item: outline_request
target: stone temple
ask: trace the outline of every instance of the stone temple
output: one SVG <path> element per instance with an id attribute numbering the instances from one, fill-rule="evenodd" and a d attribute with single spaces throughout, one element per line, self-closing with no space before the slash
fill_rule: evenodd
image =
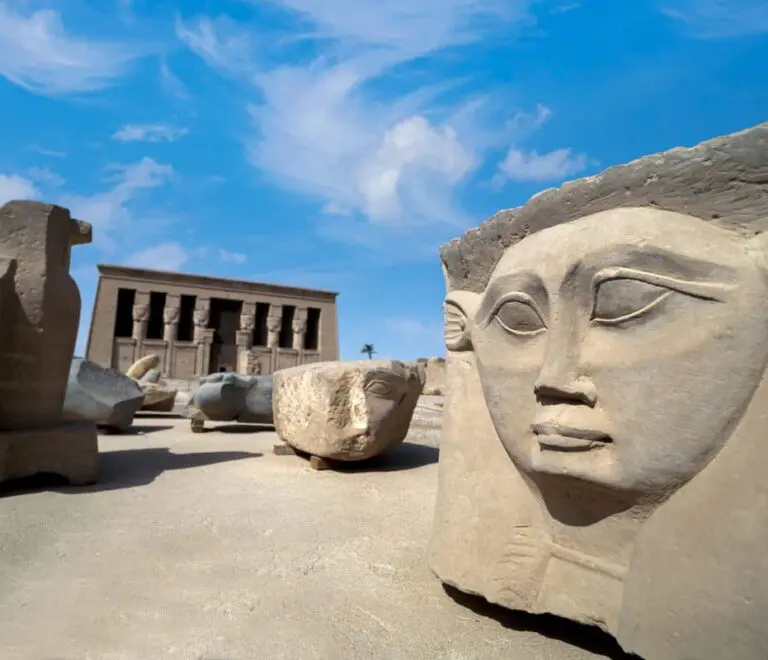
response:
<path id="1" fill-rule="evenodd" d="M 152 354 L 160 355 L 162 372 L 167 378 L 192 379 L 212 373 L 228 371 L 253 374 L 269 374 L 279 369 L 316 362 L 337 360 L 339 356 L 336 302 L 337 292 L 112 265 L 98 265 L 100 274 L 87 345 L 87 358 L 99 364 L 125 371 L 139 358 Z"/>

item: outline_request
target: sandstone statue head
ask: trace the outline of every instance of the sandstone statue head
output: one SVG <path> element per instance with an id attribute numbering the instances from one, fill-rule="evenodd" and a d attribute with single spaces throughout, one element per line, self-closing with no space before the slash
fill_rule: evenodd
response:
<path id="1" fill-rule="evenodd" d="M 534 477 L 579 480 L 642 497 L 661 495 L 691 479 L 720 451 L 755 391 L 768 359 L 768 280 L 762 235 L 751 239 L 687 215 L 649 208 L 622 208 L 601 212 L 530 235 L 506 250 L 481 294 L 454 291 L 446 300 L 448 347 L 471 346 L 475 353 L 485 399 L 500 440 L 517 467 Z"/>
<path id="2" fill-rule="evenodd" d="M 364 360 L 360 361 L 316 363 L 277 371 L 274 375 L 274 401 L 276 430 L 286 442 L 303 451 L 327 458 L 342 460 L 362 460 L 374 456 L 404 440 L 425 379 L 423 367 L 392 360 Z"/>
<path id="3" fill-rule="evenodd" d="M 500 213 L 440 250 L 448 292 L 445 304 L 446 388 L 438 490 L 429 564 L 443 581 L 514 609 L 552 613 L 600 627 L 614 635 L 624 649 L 645 658 L 727 658 L 737 660 L 768 657 L 768 634 L 762 624 L 768 604 L 766 561 L 768 481 L 765 476 L 768 388 L 768 124 L 695 146 L 650 156 L 535 195 L 524 206 Z"/>

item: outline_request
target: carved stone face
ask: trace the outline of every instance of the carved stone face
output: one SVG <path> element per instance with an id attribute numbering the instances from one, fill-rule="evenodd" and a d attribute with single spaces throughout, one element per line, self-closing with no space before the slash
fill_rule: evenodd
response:
<path id="1" fill-rule="evenodd" d="M 422 367 L 389 360 L 373 361 L 364 360 L 351 362 L 334 362 L 305 365 L 275 372 L 275 419 L 278 432 L 285 441 L 302 450 L 320 456 L 342 460 L 362 460 L 378 454 L 403 440 L 406 436 L 415 407 L 424 384 L 424 372 Z"/>
<path id="2" fill-rule="evenodd" d="M 724 445 L 753 395 L 768 360 L 768 286 L 753 242 L 690 216 L 650 209 L 616 209 L 544 230 L 509 248 L 495 269 L 485 291 L 468 311 L 469 330 L 488 407 L 500 440 L 517 466 L 530 474 L 568 477 L 634 493 L 661 493 L 672 490 L 697 474 Z M 461 331 L 449 308 L 447 338 Z"/>

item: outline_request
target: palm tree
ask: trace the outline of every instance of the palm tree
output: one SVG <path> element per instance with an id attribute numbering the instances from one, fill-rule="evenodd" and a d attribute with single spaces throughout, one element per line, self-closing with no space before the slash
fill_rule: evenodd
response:
<path id="1" fill-rule="evenodd" d="M 372 359 L 372 355 L 376 353 L 376 351 L 373 344 L 369 344 L 367 343 L 365 344 L 364 344 L 360 352 L 368 355 L 369 359 Z"/>

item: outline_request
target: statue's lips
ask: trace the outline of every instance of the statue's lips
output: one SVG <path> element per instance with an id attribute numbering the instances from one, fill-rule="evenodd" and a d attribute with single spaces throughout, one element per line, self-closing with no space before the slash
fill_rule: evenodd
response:
<path id="1" fill-rule="evenodd" d="M 596 430 L 573 427 L 551 422 L 544 423 L 533 423 L 532 429 L 541 448 L 560 451 L 587 450 L 600 447 L 611 442 L 611 438 L 607 433 Z"/>

